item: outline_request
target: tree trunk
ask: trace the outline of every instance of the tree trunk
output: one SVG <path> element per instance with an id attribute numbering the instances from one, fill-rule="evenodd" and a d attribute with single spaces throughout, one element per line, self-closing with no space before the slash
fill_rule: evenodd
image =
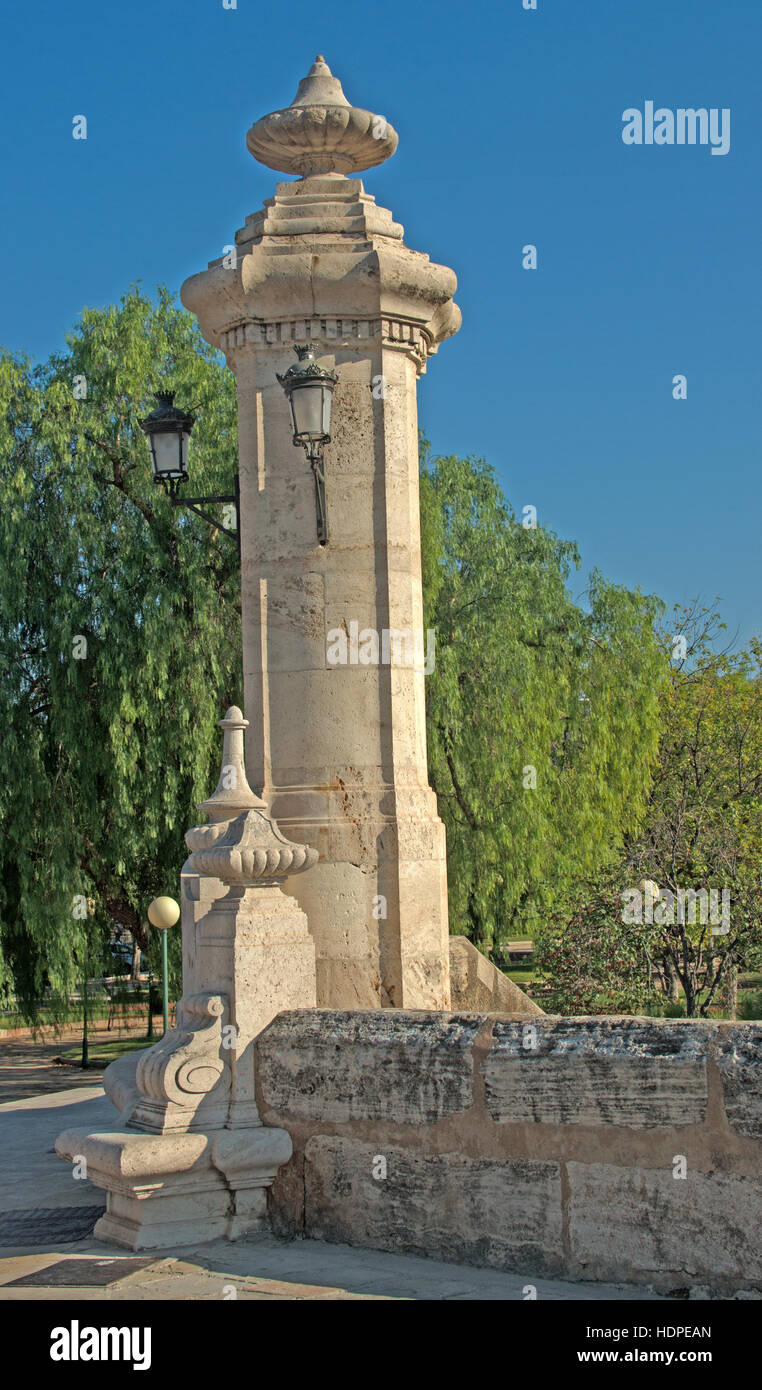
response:
<path id="1" fill-rule="evenodd" d="M 685 1002 L 686 1016 L 690 1018 L 698 1016 L 698 990 L 692 977 L 682 980 Z"/>
<path id="2" fill-rule="evenodd" d="M 738 967 L 734 964 L 729 964 L 726 968 L 725 977 L 720 988 L 718 1002 L 723 1012 L 723 1016 L 734 1021 L 737 1017 L 738 995 Z"/>
<path id="3" fill-rule="evenodd" d="M 663 975 L 665 983 L 665 990 L 669 1002 L 676 1003 L 679 997 L 678 977 L 672 960 L 666 955 L 663 959 Z"/>

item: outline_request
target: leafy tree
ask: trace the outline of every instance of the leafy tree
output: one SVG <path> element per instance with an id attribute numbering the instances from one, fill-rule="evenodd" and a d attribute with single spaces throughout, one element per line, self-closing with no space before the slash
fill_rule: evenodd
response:
<path id="1" fill-rule="evenodd" d="M 586 1002 L 596 1011 L 607 1011 L 606 1001 L 637 1007 L 646 1000 L 683 1004 L 687 1016 L 705 1016 L 718 1007 L 734 1015 L 737 971 L 759 966 L 762 956 L 762 644 L 755 638 L 748 649 L 735 655 L 716 648 L 723 626 L 715 609 L 676 609 L 671 630 L 660 633 L 664 651 L 670 662 L 668 679 L 661 685 L 659 753 L 642 826 L 626 837 L 620 862 L 606 871 L 596 885 L 576 884 L 564 908 L 539 932 L 535 963 L 553 987 L 553 1007 L 560 1012 L 579 1011 Z"/>
<path id="2" fill-rule="evenodd" d="M 682 987 L 688 1015 L 705 1014 L 724 996 L 732 1011 L 737 970 L 754 967 L 762 958 L 762 641 L 756 637 L 741 653 L 716 649 L 724 626 L 717 612 L 696 606 L 676 610 L 672 631 L 663 635 L 665 648 L 673 654 L 669 680 L 662 691 L 661 736 L 658 765 L 650 792 L 647 818 L 641 835 L 628 848 L 634 883 L 642 873 L 657 882 L 664 896 L 652 909 L 660 930 L 653 956 L 669 996 L 676 997 L 676 982 Z M 701 921 L 702 912 L 680 900 L 680 892 L 729 894 L 727 920 Z"/>
<path id="3" fill-rule="evenodd" d="M 629 886 L 630 876 L 623 865 L 590 878 L 578 880 L 567 893 L 562 907 L 551 913 L 539 932 L 535 946 L 535 962 L 539 976 L 549 988 L 549 994 L 542 999 L 543 1007 L 553 1013 L 578 1015 L 597 1014 L 634 1014 L 654 1006 L 657 999 L 653 972 L 649 970 L 649 952 L 653 950 L 658 928 L 646 925 L 637 931 L 623 922 L 622 894 Z"/>
<path id="4" fill-rule="evenodd" d="M 421 498 L 425 624 L 436 630 L 436 667 L 427 684 L 427 721 L 430 777 L 447 830 L 451 930 L 468 935 L 481 949 L 493 949 L 524 926 L 531 928 L 577 877 L 594 873 L 620 856 L 624 837 L 636 831 L 645 808 L 658 738 L 658 701 L 666 661 L 653 631 L 660 602 L 606 582 L 597 571 L 591 577 L 585 608 L 574 602 L 567 583 L 579 560 L 575 547 L 542 528 L 521 525 L 503 496 L 491 469 L 482 461 L 452 457 L 429 460 L 423 446 Z"/>
<path id="5" fill-rule="evenodd" d="M 239 577 L 235 544 L 186 511 L 175 509 L 152 481 L 146 441 L 137 423 L 153 407 L 156 389 L 175 389 L 178 401 L 199 416 L 193 435 L 194 487 L 213 493 L 231 492 L 237 456 L 234 378 L 202 339 L 193 321 L 162 289 L 155 304 L 133 288 L 116 307 L 85 310 L 64 351 L 37 367 L 4 351 L 0 358 L 0 696 L 0 983 L 14 987 L 30 1018 L 46 983 L 57 994 L 71 985 L 77 971 L 74 957 L 96 959 L 112 923 L 123 923 L 146 948 L 145 911 L 149 899 L 175 882 L 184 856 L 183 835 L 216 777 L 219 742 L 215 721 L 228 704 L 240 701 Z M 171 936 L 175 975 L 180 951 L 179 931 Z M 94 915 L 80 912 L 88 898 Z"/>

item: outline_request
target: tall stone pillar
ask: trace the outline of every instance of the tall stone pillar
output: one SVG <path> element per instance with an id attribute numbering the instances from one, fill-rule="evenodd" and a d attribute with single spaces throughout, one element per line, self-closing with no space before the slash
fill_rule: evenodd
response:
<path id="1" fill-rule="evenodd" d="M 450 1004 L 445 836 L 427 776 L 423 656 L 433 656 L 422 627 L 416 387 L 428 358 L 459 326 L 454 273 L 404 246 L 402 229 L 352 175 L 393 155 L 398 137 L 384 119 L 350 105 L 322 58 L 317 59 L 290 107 L 259 120 L 247 134 L 249 151 L 264 164 L 301 178 L 278 184 L 275 195 L 236 232 L 236 250 L 183 284 L 182 302 L 198 316 L 205 338 L 223 351 L 238 380 L 244 664 L 248 773 L 287 836 L 319 850 L 318 866 L 285 886 L 306 913 L 317 953 L 317 1006 L 339 1008 L 395 1007 L 443 1009 Z M 294 348 L 309 343 L 320 365 L 337 372 L 331 439 L 324 454 L 328 544 L 317 543 L 313 481 L 305 454 L 293 445 L 288 403 L 277 378 L 295 361 Z"/>

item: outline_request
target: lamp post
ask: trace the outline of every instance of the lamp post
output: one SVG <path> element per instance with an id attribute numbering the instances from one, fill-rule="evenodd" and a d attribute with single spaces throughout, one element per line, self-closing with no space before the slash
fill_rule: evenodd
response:
<path id="1" fill-rule="evenodd" d="M 83 1002 L 83 1029 L 82 1040 L 81 1069 L 89 1069 L 89 1051 L 88 1028 L 87 999 L 87 955 L 85 955 L 85 962 L 83 970 L 82 990 Z"/>
<path id="2" fill-rule="evenodd" d="M 162 989 L 163 1011 L 163 1032 L 167 1034 L 169 1023 L 167 930 L 176 924 L 180 916 L 180 908 L 175 900 L 167 896 L 161 896 L 154 899 L 148 907 L 148 919 L 152 926 L 161 932 L 162 956 Z M 150 975 L 149 977 L 149 1013 L 150 1011 Z"/>
<path id="3" fill-rule="evenodd" d="M 183 506 L 192 511 L 213 527 L 236 539 L 240 556 L 239 481 L 236 473 L 234 494 L 197 497 L 181 497 L 178 488 L 189 479 L 188 458 L 190 435 L 195 423 L 194 417 L 174 405 L 174 391 L 157 392 L 157 406 L 139 423 L 149 442 L 154 482 L 164 488 L 173 506 Z M 230 529 L 202 510 L 200 504 L 208 505 L 217 503 L 234 504 L 236 511 L 236 531 Z"/>
<path id="4" fill-rule="evenodd" d="M 330 440 L 331 410 L 333 391 L 338 380 L 338 373 L 320 367 L 315 360 L 313 349 L 309 346 L 295 346 L 298 360 L 282 375 L 275 373 L 286 394 L 291 408 L 293 427 L 293 444 L 304 448 L 312 467 L 315 484 L 318 542 L 324 546 L 328 539 L 325 497 L 325 483 L 323 449 Z"/>

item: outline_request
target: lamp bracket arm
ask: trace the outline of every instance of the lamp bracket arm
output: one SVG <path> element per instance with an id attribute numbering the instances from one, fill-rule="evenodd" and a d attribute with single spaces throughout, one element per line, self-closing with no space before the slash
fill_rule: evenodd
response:
<path id="1" fill-rule="evenodd" d="M 195 500 L 177 497 L 172 497 L 172 506 L 182 506 L 192 511 L 215 529 L 220 530 L 234 539 L 238 540 L 238 532 L 232 530 L 194 504 Z M 196 499 L 201 501 L 216 501 L 235 502 L 236 498 Z"/>
<path id="2" fill-rule="evenodd" d="M 173 505 L 207 504 L 222 503 L 237 503 L 238 499 L 236 494 L 231 495 L 222 495 L 195 497 L 186 498 L 178 495 L 172 498 Z"/>

